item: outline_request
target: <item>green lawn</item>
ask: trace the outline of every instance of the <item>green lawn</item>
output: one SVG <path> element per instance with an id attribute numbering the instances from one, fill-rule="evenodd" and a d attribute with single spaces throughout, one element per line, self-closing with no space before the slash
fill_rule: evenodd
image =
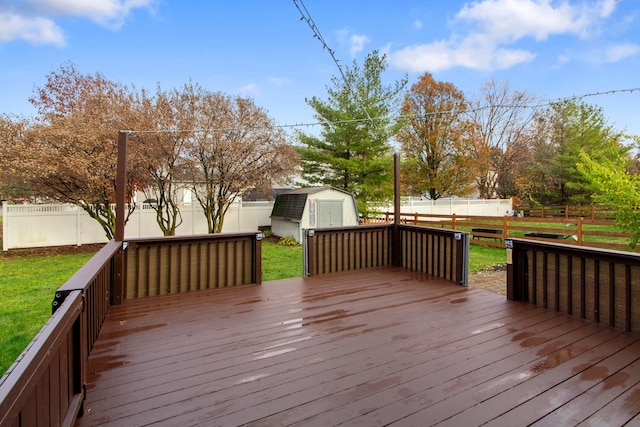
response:
<path id="1" fill-rule="evenodd" d="M 51 303 L 55 290 L 77 271 L 94 254 L 88 253 L 81 254 L 40 256 L 29 256 L 0 258 L 0 375 L 4 373 L 48 319 L 51 313 Z M 284 246 L 265 240 L 262 245 L 263 257 L 263 281 L 268 281 L 302 276 L 302 246 Z M 471 245 L 470 254 L 470 272 L 476 272 L 505 262 L 505 249 Z"/>

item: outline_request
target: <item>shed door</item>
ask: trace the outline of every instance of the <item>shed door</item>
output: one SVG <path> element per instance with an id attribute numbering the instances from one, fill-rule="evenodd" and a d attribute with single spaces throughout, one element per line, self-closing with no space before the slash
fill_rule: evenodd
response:
<path id="1" fill-rule="evenodd" d="M 318 228 L 329 227 L 342 226 L 343 224 L 342 206 L 343 202 L 342 200 L 318 200 Z"/>

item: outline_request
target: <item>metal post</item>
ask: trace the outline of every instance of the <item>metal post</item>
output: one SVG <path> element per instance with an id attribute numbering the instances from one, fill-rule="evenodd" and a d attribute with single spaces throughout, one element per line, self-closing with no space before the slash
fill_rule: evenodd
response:
<path id="1" fill-rule="evenodd" d="M 124 253 L 125 247 L 124 241 L 125 229 L 126 178 L 128 131 L 120 131 L 118 135 L 118 155 L 116 185 L 116 225 L 115 240 L 121 243 L 120 248 L 113 258 L 113 274 L 111 286 L 111 305 L 120 305 L 124 299 L 125 279 L 125 257 Z"/>
<path id="2" fill-rule="evenodd" d="M 117 166 L 116 189 L 116 225 L 115 240 L 120 242 L 124 241 L 125 215 L 126 191 L 126 180 L 127 158 L 128 131 L 120 131 L 118 135 L 118 151 Z"/>
<path id="3" fill-rule="evenodd" d="M 402 260 L 400 236 L 399 228 L 401 203 L 400 196 L 400 159 L 397 153 L 394 156 L 394 222 L 392 230 L 392 265 L 397 266 L 402 266 Z"/>

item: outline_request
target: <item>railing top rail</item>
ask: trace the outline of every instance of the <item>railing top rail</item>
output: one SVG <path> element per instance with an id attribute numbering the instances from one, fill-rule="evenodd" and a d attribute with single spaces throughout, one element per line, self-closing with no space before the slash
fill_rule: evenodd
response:
<path id="1" fill-rule="evenodd" d="M 260 232 L 256 230 L 255 232 L 233 233 L 206 234 L 178 236 L 165 236 L 146 238 L 138 238 L 126 239 L 127 242 L 134 243 L 173 243 L 183 241 L 213 240 L 221 240 L 239 238 L 255 238 Z"/>
<path id="2" fill-rule="evenodd" d="M 420 232 L 428 232 L 434 234 L 446 235 L 463 234 L 471 234 L 467 232 L 459 230 L 453 230 L 449 229 L 432 227 L 412 225 L 408 224 L 398 224 L 399 228 L 404 229 L 414 230 Z"/>
<path id="3" fill-rule="evenodd" d="M 80 291 L 75 291 L 70 294 L 61 307 L 47 322 L 29 345 L 0 380 L 0 425 L 4 425 L 24 403 L 24 400 L 28 398 L 29 388 L 48 366 L 49 358 L 53 357 L 51 350 L 55 343 L 60 343 L 63 335 L 67 334 L 82 308 L 82 295 Z"/>
<path id="4" fill-rule="evenodd" d="M 86 263 L 64 284 L 56 292 L 64 291 L 81 290 L 86 288 L 120 248 L 123 243 L 111 240 L 95 255 Z"/>
<path id="5" fill-rule="evenodd" d="M 313 228 L 314 232 L 336 232 L 353 231 L 364 230 L 379 229 L 383 229 L 392 227 L 392 224 L 384 223 L 386 224 L 368 224 L 352 226 L 327 227 L 325 228 Z"/>
<path id="6" fill-rule="evenodd" d="M 514 249 L 516 246 L 526 249 L 532 249 L 541 251 L 547 249 L 553 249 L 554 252 L 579 254 L 587 258 L 606 260 L 622 260 L 640 264 L 640 254 L 636 253 L 608 249 L 580 246 L 569 244 L 550 242 L 513 238 L 509 238 L 514 244 Z"/>

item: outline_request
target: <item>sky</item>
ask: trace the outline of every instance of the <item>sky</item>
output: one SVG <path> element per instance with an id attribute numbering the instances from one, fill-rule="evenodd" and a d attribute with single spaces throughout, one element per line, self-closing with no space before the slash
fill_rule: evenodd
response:
<path id="1" fill-rule="evenodd" d="M 35 110 L 28 101 L 35 88 L 44 85 L 47 75 L 71 61 L 82 74 L 100 73 L 108 79 L 152 91 L 159 85 L 164 89 L 180 88 L 191 79 L 209 90 L 250 97 L 280 125 L 315 123 L 314 112 L 304 98 L 327 99 L 327 87 L 340 72 L 333 58 L 314 34 L 299 9 L 304 10 L 341 66 L 361 65 L 366 55 L 375 50 L 387 55 L 388 70 L 383 75 L 386 85 L 407 75 L 410 86 L 428 71 L 436 80 L 450 82 L 470 97 L 478 96 L 483 85 L 493 79 L 547 101 L 602 92 L 607 93 L 583 98 L 586 102 L 602 107 L 604 115 L 615 129 L 640 136 L 640 0 L 478 0 L 474 1 L 384 0 L 247 0 L 243 1 L 177 0 L 0 0 L 0 113 L 34 116 Z"/>

